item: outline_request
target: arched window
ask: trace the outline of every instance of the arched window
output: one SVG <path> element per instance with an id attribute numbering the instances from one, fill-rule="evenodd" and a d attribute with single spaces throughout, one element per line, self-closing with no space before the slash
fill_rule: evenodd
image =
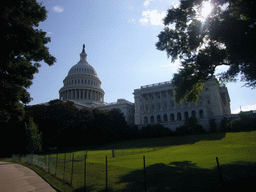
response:
<path id="1" fill-rule="evenodd" d="M 188 117 L 188 112 L 185 112 L 184 115 L 185 120 L 187 120 L 189 116 Z"/>
<path id="2" fill-rule="evenodd" d="M 181 113 L 177 113 L 177 118 L 178 122 L 180 120 L 182 120 L 181 115 Z"/>
<path id="3" fill-rule="evenodd" d="M 75 83 L 76 85 L 76 81 L 75 79 Z"/>
<path id="4" fill-rule="evenodd" d="M 171 113 L 170 116 L 170 120 L 173 122 L 175 119 L 175 117 L 173 113 Z"/>
<path id="5" fill-rule="evenodd" d="M 85 84 L 87 84 L 87 80 L 85 78 Z"/>
<path id="6" fill-rule="evenodd" d="M 167 122 L 167 114 L 164 114 L 163 119 L 164 122 Z"/>
<path id="7" fill-rule="evenodd" d="M 196 111 L 193 110 L 192 113 L 192 117 L 196 117 Z"/>
<path id="8" fill-rule="evenodd" d="M 161 116 L 159 115 L 157 115 L 157 123 L 160 123 L 161 121 Z"/>
<path id="9" fill-rule="evenodd" d="M 144 124 L 148 124 L 148 117 L 144 117 Z"/>
<path id="10" fill-rule="evenodd" d="M 80 79 L 78 79 L 78 84 L 80 84 Z"/>
<path id="11" fill-rule="evenodd" d="M 81 79 L 81 84 L 83 84 L 83 79 Z"/>
<path id="12" fill-rule="evenodd" d="M 150 119 L 150 123 L 152 123 L 153 125 L 154 121 L 154 116 L 151 116 Z"/>

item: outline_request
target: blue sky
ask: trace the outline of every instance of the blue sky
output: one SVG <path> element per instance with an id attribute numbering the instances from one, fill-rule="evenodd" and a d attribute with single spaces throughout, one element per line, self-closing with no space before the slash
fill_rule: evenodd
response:
<path id="1" fill-rule="evenodd" d="M 47 44 L 51 54 L 56 57 L 57 61 L 54 65 L 50 67 L 42 62 L 42 66 L 34 77 L 33 84 L 28 90 L 34 100 L 30 104 L 38 104 L 59 98 L 59 90 L 63 85 L 63 81 L 71 67 L 79 61 L 83 43 L 84 44 L 87 55 L 87 60 L 95 69 L 102 83 L 102 88 L 105 92 L 105 102 L 114 102 L 121 97 L 134 103 L 133 91 L 141 86 L 170 80 L 179 67 L 179 61 L 172 63 L 167 57 L 166 53 L 157 50 L 155 44 L 158 40 L 157 36 L 163 28 L 162 20 L 168 9 L 179 4 L 179 0 L 71 0 L 38 0 L 48 10 L 48 17 L 46 21 L 40 23 L 39 28 L 47 32 L 47 36 L 51 37 L 51 42 Z M 256 91 L 249 88 L 244 87 L 242 82 L 227 84 L 231 101 L 231 112 L 240 112 L 239 105 L 244 110 L 256 109 L 256 102 L 254 98 Z M 217 73 L 225 68 L 221 66 L 217 71 Z"/>

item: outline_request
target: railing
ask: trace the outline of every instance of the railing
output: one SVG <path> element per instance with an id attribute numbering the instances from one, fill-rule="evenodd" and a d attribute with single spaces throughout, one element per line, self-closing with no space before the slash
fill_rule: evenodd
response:
<path id="1" fill-rule="evenodd" d="M 167 82 L 162 82 L 148 85 L 142 86 L 141 87 L 142 89 L 146 88 L 155 87 L 156 86 L 169 84 L 172 82 L 170 81 L 165 81 Z"/>

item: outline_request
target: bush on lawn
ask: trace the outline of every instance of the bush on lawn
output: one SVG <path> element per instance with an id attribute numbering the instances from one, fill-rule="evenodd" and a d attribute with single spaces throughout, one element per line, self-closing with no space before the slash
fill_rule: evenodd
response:
<path id="1" fill-rule="evenodd" d="M 175 133 L 177 135 L 185 135 L 198 134 L 205 133 L 205 131 L 202 126 L 198 124 L 197 118 L 192 116 L 193 117 L 188 118 L 185 122 L 184 125 L 181 126 L 176 128 Z"/>
<path id="2" fill-rule="evenodd" d="M 168 128 L 167 128 L 160 124 L 154 124 L 152 125 L 148 124 L 147 126 L 142 128 L 140 131 L 141 138 L 150 138 L 163 137 L 167 137 L 173 135 L 173 132 Z"/>
<path id="3" fill-rule="evenodd" d="M 227 123 L 227 124 L 224 130 L 227 131 L 235 132 L 244 131 L 249 131 L 256 130 L 256 114 L 254 113 L 249 113 L 241 112 L 238 116 L 238 118 L 236 119 L 234 119 Z"/>

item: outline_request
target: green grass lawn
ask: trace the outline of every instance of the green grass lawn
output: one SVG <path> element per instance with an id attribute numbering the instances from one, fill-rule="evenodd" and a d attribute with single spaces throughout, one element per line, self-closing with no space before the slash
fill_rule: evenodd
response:
<path id="1" fill-rule="evenodd" d="M 87 151 L 88 158 L 86 162 L 87 166 L 87 187 L 88 191 L 105 191 L 105 156 L 108 156 L 108 182 L 109 191 L 144 191 L 143 155 L 146 159 L 146 175 L 148 191 L 209 191 L 215 188 L 219 183 L 219 175 L 216 162 L 216 157 L 218 157 L 222 174 L 225 179 L 229 179 L 250 173 L 255 172 L 256 162 L 256 131 L 251 132 L 227 133 L 210 133 L 203 135 L 195 135 L 179 137 L 156 138 L 152 139 L 144 139 L 111 144 L 106 146 L 99 146 L 92 151 Z M 74 164 L 73 186 L 76 191 L 83 191 L 84 181 L 84 160 L 85 151 L 76 151 L 74 154 L 76 160 Z M 58 154 L 58 171 L 57 176 L 62 178 L 64 166 L 63 162 L 64 154 Z M 70 182 L 71 163 L 67 162 L 65 179 Z M 53 159 L 50 167 L 54 173 L 55 162 L 54 155 L 52 155 Z M 116 157 L 112 158 L 112 149 L 116 149 Z M 67 159 L 71 159 L 71 155 L 67 154 Z M 134 148 L 133 150 L 128 148 Z"/>

